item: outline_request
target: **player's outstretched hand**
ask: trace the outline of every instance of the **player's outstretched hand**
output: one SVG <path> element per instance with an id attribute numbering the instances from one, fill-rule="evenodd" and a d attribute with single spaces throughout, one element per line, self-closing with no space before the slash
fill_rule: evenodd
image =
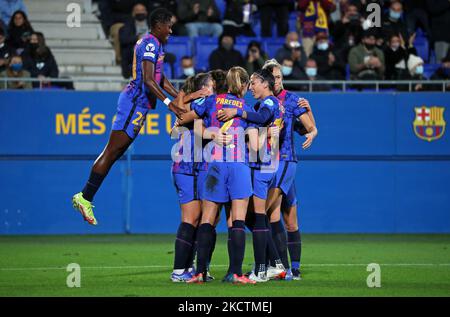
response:
<path id="1" fill-rule="evenodd" d="M 168 106 L 169 110 L 175 113 L 176 116 L 181 119 L 182 114 L 186 113 L 187 111 L 184 106 L 181 106 L 176 104 L 172 102 L 170 102 Z"/>
<path id="2" fill-rule="evenodd" d="M 217 119 L 220 121 L 228 121 L 234 118 L 237 114 L 237 108 L 227 108 L 225 109 L 221 109 L 217 114 Z"/>
<path id="3" fill-rule="evenodd" d="M 311 109 L 311 107 L 308 100 L 303 98 L 300 98 L 297 105 L 304 108 L 308 111 L 312 110 Z"/>
<path id="4" fill-rule="evenodd" d="M 193 100 L 204 97 L 206 97 L 210 95 L 210 91 L 209 89 L 205 87 L 190 94 L 190 98 Z"/>

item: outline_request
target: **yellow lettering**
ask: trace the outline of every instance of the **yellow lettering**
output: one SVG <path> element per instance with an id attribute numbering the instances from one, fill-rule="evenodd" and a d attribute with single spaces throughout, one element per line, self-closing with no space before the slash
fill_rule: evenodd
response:
<path id="1" fill-rule="evenodd" d="M 59 113 L 57 114 L 56 115 L 56 134 L 58 135 L 62 133 L 62 134 L 66 135 L 70 133 L 71 134 L 75 134 L 76 132 L 76 115 L 74 114 L 69 114 L 67 117 L 67 123 L 64 118 L 64 114 L 60 113 Z"/>
<path id="2" fill-rule="evenodd" d="M 159 134 L 159 130 L 157 129 L 158 125 L 159 114 L 155 113 L 151 114 L 148 114 L 147 117 L 147 126 L 146 124 L 147 130 L 147 134 L 151 135 L 155 135 Z M 155 120 L 157 121 L 152 121 Z"/>
<path id="3" fill-rule="evenodd" d="M 91 116 L 92 115 L 87 112 L 89 112 L 89 108 L 87 107 L 82 110 L 82 114 L 79 114 L 78 117 L 78 134 L 83 135 L 91 134 L 89 133 L 91 132 L 89 128 L 90 124 L 89 120 Z"/>
<path id="4" fill-rule="evenodd" d="M 97 114 L 93 116 L 93 124 L 96 128 L 92 129 L 92 133 L 96 135 L 104 134 L 106 130 L 106 128 L 105 124 L 101 121 L 105 120 L 105 115 L 103 114 Z"/>
<path id="5" fill-rule="evenodd" d="M 172 123 L 172 118 L 171 114 L 166 114 L 166 130 L 168 134 L 170 134 L 172 129 L 173 124 Z"/>

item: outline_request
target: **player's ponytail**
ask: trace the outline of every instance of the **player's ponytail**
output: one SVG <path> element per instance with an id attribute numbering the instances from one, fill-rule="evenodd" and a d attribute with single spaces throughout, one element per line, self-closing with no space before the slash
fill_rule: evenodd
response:
<path id="1" fill-rule="evenodd" d="M 249 84 L 249 76 L 245 69 L 241 68 L 243 67 L 236 66 L 230 69 L 227 74 L 226 79 L 227 84 L 229 93 L 233 94 L 239 97 L 244 97 L 242 96 L 241 96 L 243 88 L 244 87 Z"/>

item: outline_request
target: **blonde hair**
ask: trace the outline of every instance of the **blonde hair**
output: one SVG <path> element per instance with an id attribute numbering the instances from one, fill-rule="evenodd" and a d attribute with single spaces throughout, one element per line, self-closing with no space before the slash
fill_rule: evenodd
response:
<path id="1" fill-rule="evenodd" d="M 195 86 L 194 82 L 195 76 L 189 76 L 185 81 L 181 89 L 184 93 L 189 94 L 195 91 Z"/>
<path id="2" fill-rule="evenodd" d="M 249 76 L 245 69 L 241 67 L 237 66 L 235 66 L 230 69 L 227 74 L 226 79 L 227 84 L 229 92 L 237 96 L 242 97 L 241 95 L 242 91 L 242 88 L 249 83 Z"/>

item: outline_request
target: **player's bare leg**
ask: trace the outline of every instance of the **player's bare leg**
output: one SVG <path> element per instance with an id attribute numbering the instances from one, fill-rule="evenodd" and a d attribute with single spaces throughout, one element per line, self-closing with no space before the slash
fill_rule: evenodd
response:
<path id="1" fill-rule="evenodd" d="M 112 131 L 110 134 L 109 141 L 102 152 L 95 161 L 90 173 L 89 179 L 81 192 L 74 195 L 72 199 L 73 207 L 78 210 L 89 224 L 96 225 L 97 221 L 94 215 L 92 202 L 95 195 L 112 166 L 125 152 L 131 144 L 133 140 L 123 131 Z"/>

